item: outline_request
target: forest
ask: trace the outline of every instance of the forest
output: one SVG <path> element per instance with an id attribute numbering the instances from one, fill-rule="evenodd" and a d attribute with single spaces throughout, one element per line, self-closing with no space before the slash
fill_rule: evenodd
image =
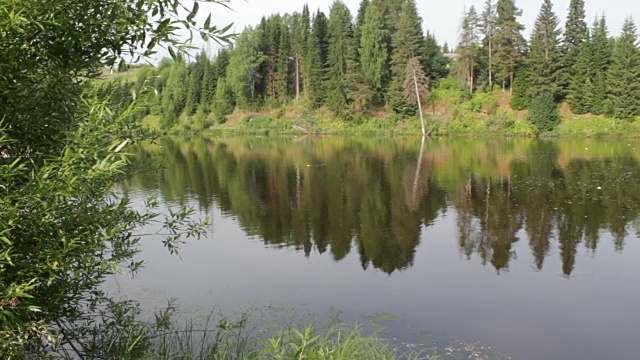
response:
<path id="1" fill-rule="evenodd" d="M 150 101 L 141 117 L 155 118 L 157 127 L 168 129 L 179 124 L 198 129 L 225 122 L 233 112 L 259 113 L 267 110 L 280 109 L 279 119 L 285 109 L 297 109 L 299 118 L 315 111 L 343 122 L 360 123 L 381 114 L 398 119 L 416 117 L 421 104 L 428 108 L 433 121 L 460 117 L 526 119 L 536 133 L 552 132 L 568 114 L 632 121 L 640 114 L 640 57 L 636 27 L 631 17 L 627 18 L 618 37 L 610 37 L 605 14 L 594 19 L 591 25 L 586 21 L 585 0 L 572 0 L 563 28 L 550 0 L 543 0 L 529 40 L 525 40 L 522 13 L 515 0 L 487 0 L 481 10 L 472 6 L 465 10 L 459 25 L 459 42 L 454 48 L 439 43 L 433 34 L 424 31 L 415 0 L 362 0 L 357 14 L 352 14 L 343 2 L 336 0 L 326 14 L 319 10 L 312 13 L 306 4 L 300 12 L 264 17 L 259 24 L 245 28 L 230 46 L 224 47 L 211 59 L 204 50 L 196 56 L 184 56 L 174 53 L 155 67 L 145 66 L 128 76 L 123 83 L 123 99 L 132 91 L 152 86 L 159 94 Z M 560 104 L 568 103 L 568 109 L 559 114 Z"/>

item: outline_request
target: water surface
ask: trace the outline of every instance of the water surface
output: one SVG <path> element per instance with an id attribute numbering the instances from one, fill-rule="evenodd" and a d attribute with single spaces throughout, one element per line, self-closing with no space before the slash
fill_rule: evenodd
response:
<path id="1" fill-rule="evenodd" d="M 123 191 L 136 202 L 155 195 L 168 207 L 190 205 L 212 220 L 208 239 L 186 244 L 179 259 L 168 255 L 157 239 L 145 239 L 142 256 L 148 264 L 135 281 L 121 281 L 122 291 L 149 304 L 161 304 L 169 298 L 178 298 L 182 307 L 196 314 L 217 305 L 223 309 L 278 304 L 321 312 L 336 308 L 348 318 L 363 314 L 392 313 L 403 319 L 391 330 L 419 341 L 423 333 L 455 337 L 466 342 L 480 342 L 518 359 L 637 359 L 640 297 L 640 143 L 605 141 L 569 141 L 429 139 L 422 143 L 419 138 L 245 137 L 165 141 L 138 149 L 143 157 L 162 156 L 164 168 L 137 174 L 121 186 Z"/>

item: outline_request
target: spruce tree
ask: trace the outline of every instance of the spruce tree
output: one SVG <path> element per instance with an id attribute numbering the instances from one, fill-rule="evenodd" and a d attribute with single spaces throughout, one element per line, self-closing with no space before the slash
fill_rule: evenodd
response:
<path id="1" fill-rule="evenodd" d="M 517 66 L 522 59 L 522 55 L 526 46 L 526 42 L 521 34 L 525 27 L 516 19 L 522 15 L 522 11 L 516 5 L 515 0 L 498 0 L 497 5 L 497 12 L 498 16 L 496 24 L 497 28 L 495 42 L 496 50 L 495 54 L 496 74 L 496 80 L 500 82 L 504 91 L 508 85 L 513 92 L 512 86 Z"/>
<path id="2" fill-rule="evenodd" d="M 423 60 L 427 77 L 433 81 L 444 78 L 449 74 L 449 59 L 445 57 L 441 48 L 435 36 L 431 33 L 427 31 L 425 38 L 425 44 Z"/>
<path id="3" fill-rule="evenodd" d="M 607 94 L 607 74 L 611 61 L 613 49 L 609 39 L 605 15 L 595 21 L 593 29 L 593 35 L 591 45 L 590 53 L 593 83 L 590 108 L 591 113 L 599 115 L 604 113 L 606 108 Z"/>
<path id="4" fill-rule="evenodd" d="M 535 24 L 531 39 L 529 58 L 529 65 L 534 76 L 534 80 L 533 84 L 536 88 L 536 92 L 546 92 L 551 94 L 557 98 L 559 91 L 558 81 L 560 53 L 559 45 L 559 38 L 561 34 L 559 27 L 559 21 L 556 15 L 553 11 L 553 6 L 550 0 L 544 0 L 537 18 Z"/>
<path id="5" fill-rule="evenodd" d="M 528 109 L 536 92 L 535 82 L 536 80 L 536 75 L 532 73 L 531 69 L 527 67 L 520 67 L 516 72 L 513 87 L 513 95 L 511 98 L 510 104 L 513 109 L 518 111 Z"/>
<path id="6" fill-rule="evenodd" d="M 185 111 L 187 115 L 193 115 L 197 110 L 201 100 L 202 85 L 205 69 L 209 66 L 209 61 L 206 54 L 203 50 L 199 55 L 194 63 L 190 64 L 189 69 L 189 73 L 188 90 L 185 107 Z"/>
<path id="7" fill-rule="evenodd" d="M 408 103 L 404 95 L 403 87 L 406 76 L 408 61 L 416 57 L 421 57 L 424 52 L 424 38 L 422 28 L 422 20 L 418 13 L 415 0 L 406 0 L 403 7 L 398 23 L 397 31 L 393 34 L 392 39 L 393 51 L 391 59 L 391 66 L 392 78 L 388 96 L 388 100 L 391 107 L 395 112 L 400 113 L 411 114 L 415 113 L 415 106 Z"/>
<path id="8" fill-rule="evenodd" d="M 346 79 L 350 70 L 351 63 L 354 59 L 355 44 L 354 43 L 351 13 L 345 4 L 340 0 L 335 0 L 331 6 L 330 10 L 328 36 L 329 34 L 328 68 L 328 72 L 326 88 L 327 96 L 326 103 L 329 108 L 337 114 L 341 116 L 345 115 L 349 107 L 349 97 L 348 90 L 349 84 Z"/>
<path id="9" fill-rule="evenodd" d="M 473 93 L 475 86 L 475 79 L 476 67 L 478 62 L 479 52 L 479 29 L 480 19 L 473 5 L 465 12 L 460 29 L 460 41 L 456 50 L 456 65 L 458 72 L 458 76 L 467 86 L 470 93 Z"/>
<path id="10" fill-rule="evenodd" d="M 355 44 L 359 45 L 361 43 L 361 39 L 364 25 L 366 21 L 366 13 L 368 8 L 371 3 L 370 0 L 361 0 L 358 11 L 355 24 L 354 33 Z M 384 26 L 386 25 L 381 17 L 380 21 L 384 22 L 379 25 Z"/>
<path id="11" fill-rule="evenodd" d="M 209 61 L 207 61 L 205 65 L 202 82 L 201 89 L 201 96 L 199 110 L 201 110 L 205 113 L 209 113 L 211 110 L 211 104 L 215 93 L 216 83 L 216 75 L 215 71 L 214 64 Z"/>
<path id="12" fill-rule="evenodd" d="M 361 29 L 360 54 L 360 61 L 366 82 L 375 95 L 374 101 L 378 102 L 382 102 L 386 91 L 390 76 L 389 67 L 390 56 L 389 52 L 390 36 L 390 31 L 386 28 L 380 11 L 376 4 L 372 4 L 367 8 L 364 22 Z"/>
<path id="13" fill-rule="evenodd" d="M 287 23 L 283 21 L 281 25 L 278 48 L 277 76 L 278 92 L 279 102 L 286 103 L 289 94 L 291 78 L 290 76 L 291 70 L 291 66 L 290 66 L 292 57 L 291 50 L 291 46 L 290 31 Z"/>
<path id="14" fill-rule="evenodd" d="M 389 29 L 393 37 L 395 32 L 398 28 L 398 20 L 400 17 L 403 10 L 403 5 L 406 0 L 371 0 L 371 4 L 375 4 L 381 12 L 383 18 L 385 22 L 385 26 Z"/>
<path id="15" fill-rule="evenodd" d="M 183 59 L 178 57 L 172 66 L 163 92 L 162 105 L 162 112 L 161 125 L 165 130 L 176 124 L 179 115 L 184 111 L 186 103 L 188 78 L 188 71 L 185 63 Z"/>
<path id="16" fill-rule="evenodd" d="M 571 71 L 573 75 L 569 80 L 569 86 L 567 94 L 567 101 L 573 113 L 578 114 L 584 114 L 589 112 L 593 104 L 593 98 L 594 90 L 592 64 L 592 45 L 588 36 L 577 50 L 575 62 Z M 605 81 L 605 95 L 606 93 L 606 79 Z"/>
<path id="17" fill-rule="evenodd" d="M 636 27 L 631 17 L 625 20 L 620 37 L 616 41 L 612 59 L 612 63 L 608 73 L 609 106 L 608 107 L 608 114 L 620 119 L 631 119 L 636 116 L 640 115 L 640 57 L 638 49 L 638 41 Z"/>
<path id="18" fill-rule="evenodd" d="M 589 34 L 588 26 L 586 22 L 585 0 L 571 0 L 565 26 L 565 30 L 562 47 L 562 69 L 560 83 L 564 93 L 566 93 L 572 77 L 577 74 L 574 72 L 580 51 L 580 46 L 587 41 Z"/>
<path id="19" fill-rule="evenodd" d="M 309 37 L 308 48 L 307 68 L 309 73 L 309 77 L 307 91 L 307 95 L 311 103 L 312 107 L 318 107 L 324 102 L 325 96 L 324 86 L 326 75 L 326 68 L 328 53 L 328 20 L 323 12 L 318 11 L 315 15 L 313 21 L 312 31 Z"/>
<path id="20" fill-rule="evenodd" d="M 493 0 L 486 0 L 480 19 L 480 27 L 481 31 L 484 36 L 484 40 L 483 41 L 486 46 L 487 66 L 487 78 L 490 91 L 493 89 L 493 85 L 494 73 L 493 69 L 494 65 L 494 57 L 493 57 L 495 50 L 494 43 L 497 30 L 497 10 L 496 5 Z"/>

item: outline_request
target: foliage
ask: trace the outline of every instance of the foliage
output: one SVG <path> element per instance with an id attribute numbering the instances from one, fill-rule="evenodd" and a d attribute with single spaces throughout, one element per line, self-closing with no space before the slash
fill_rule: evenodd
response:
<path id="1" fill-rule="evenodd" d="M 539 134 L 549 132 L 554 130 L 560 122 L 560 118 L 557 104 L 555 103 L 553 95 L 547 92 L 538 94 L 533 98 L 527 119 L 531 124 L 535 126 Z"/>
<path id="2" fill-rule="evenodd" d="M 134 258 L 141 235 L 135 231 L 142 225 L 157 222 L 166 232 L 165 246 L 172 252 L 177 251 L 185 235 L 199 237 L 203 225 L 189 221 L 190 210 L 176 209 L 164 218 L 152 213 L 156 204 L 151 198 L 141 211 L 131 210 L 127 199 L 114 192 L 114 184 L 124 177 L 130 162 L 126 150 L 129 145 L 150 137 L 137 125 L 142 113 L 149 111 L 151 100 L 142 98 L 148 91 L 148 72 L 137 82 L 124 81 L 104 84 L 90 83 L 100 76 L 105 66 L 127 69 L 122 57 L 142 58 L 153 55 L 158 46 L 167 46 L 176 60 L 183 48 L 177 38 L 178 33 L 228 41 L 224 30 L 211 26 L 210 18 L 200 27 L 193 20 L 200 6 L 187 10 L 186 21 L 179 3 L 168 0 L 91 0 L 76 2 L 60 1 L 8 0 L 0 3 L 0 112 L 0 193 L 0 221 L 3 225 L 0 237 L 0 358 L 42 358 L 57 352 L 74 352 L 76 357 L 90 355 L 87 346 L 96 323 L 107 320 L 102 312 L 109 300 L 99 289 L 105 277 L 118 271 L 123 264 L 134 271 L 142 265 Z M 176 95 L 172 88 L 167 96 Z"/>
<path id="3" fill-rule="evenodd" d="M 384 96 L 387 90 L 388 82 L 390 77 L 389 70 L 390 31 L 384 27 L 384 22 L 381 13 L 376 4 L 367 6 L 365 19 L 360 31 L 360 59 L 365 79 L 377 98 L 378 103 L 383 102 Z"/>
<path id="4" fill-rule="evenodd" d="M 560 52 L 560 39 L 561 31 L 559 28 L 559 21 L 553 10 L 553 6 L 550 0 L 544 0 L 538 16 L 536 20 L 530 44 L 529 65 L 534 76 L 532 85 L 536 88 L 535 92 L 548 92 L 556 96 L 559 94 L 558 84 Z"/>
<path id="5" fill-rule="evenodd" d="M 535 95 L 535 92 L 541 90 L 535 85 L 536 77 L 529 68 L 521 68 L 516 72 L 513 88 L 513 95 L 510 102 L 511 106 L 514 110 L 523 110 L 529 108 L 532 100 Z"/>
<path id="6" fill-rule="evenodd" d="M 355 51 L 355 45 L 353 36 L 352 19 L 350 12 L 346 5 L 341 0 L 335 0 L 331 6 L 329 19 L 328 36 L 329 42 L 327 62 L 328 66 L 326 90 L 327 94 L 326 105 L 339 116 L 345 116 L 350 105 L 348 90 L 352 84 L 347 82 L 347 76 L 354 71 Z"/>
<path id="7" fill-rule="evenodd" d="M 640 53 L 638 47 L 638 41 L 636 27 L 631 17 L 627 18 L 622 29 L 622 33 L 616 43 L 612 58 L 612 62 L 608 74 L 608 92 L 609 92 L 607 113 L 610 115 L 620 119 L 631 119 L 636 116 L 640 116 Z"/>
<path id="8" fill-rule="evenodd" d="M 497 13 L 495 43 L 496 80 L 502 83 L 503 91 L 508 84 L 510 89 L 513 90 L 513 82 L 516 69 L 522 58 L 526 42 L 521 34 L 525 27 L 516 19 L 522 15 L 522 10 L 518 8 L 514 0 L 497 0 Z"/>

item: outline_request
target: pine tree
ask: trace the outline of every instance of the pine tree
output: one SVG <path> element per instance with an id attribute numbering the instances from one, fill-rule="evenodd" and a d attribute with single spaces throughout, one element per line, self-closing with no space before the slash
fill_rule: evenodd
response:
<path id="1" fill-rule="evenodd" d="M 395 112 L 409 114 L 415 113 L 415 106 L 408 103 L 404 95 L 403 86 L 406 76 L 408 61 L 416 57 L 421 57 L 424 52 L 424 38 L 422 30 L 422 20 L 418 14 L 418 11 L 414 0 L 406 0 L 403 7 L 398 23 L 397 31 L 393 34 L 392 39 L 393 51 L 391 59 L 391 66 L 392 78 L 389 91 L 388 98 L 390 106 Z"/>
<path id="2" fill-rule="evenodd" d="M 533 84 L 536 88 L 536 92 L 547 92 L 557 97 L 559 93 L 558 79 L 559 73 L 559 62 L 560 58 L 559 39 L 561 32 L 559 28 L 559 21 L 553 10 L 553 6 L 550 0 L 544 0 L 537 18 L 535 24 L 531 39 L 529 58 L 529 65 L 534 76 Z"/>
<path id="3" fill-rule="evenodd" d="M 536 77 L 528 67 L 520 67 L 516 72 L 513 85 L 513 95 L 510 102 L 511 107 L 515 110 L 523 110 L 529 108 L 533 97 L 534 97 L 537 90 L 535 86 Z"/>
<path id="4" fill-rule="evenodd" d="M 235 97 L 233 91 L 229 85 L 226 78 L 222 78 L 218 79 L 215 94 L 213 108 L 217 122 L 220 123 L 224 123 L 226 115 L 232 113 L 236 105 L 235 101 Z"/>
<path id="5" fill-rule="evenodd" d="M 186 103 L 188 76 L 188 71 L 185 63 L 183 59 L 178 57 L 172 66 L 163 92 L 162 105 L 162 113 L 161 124 L 164 129 L 168 129 L 176 123 L 179 115 L 184 111 Z"/>
<path id="6" fill-rule="evenodd" d="M 497 28 L 495 42 L 496 49 L 495 52 L 496 80 L 502 83 L 503 92 L 509 84 L 512 93 L 512 86 L 516 69 L 519 63 L 522 59 L 522 55 L 526 46 L 526 42 L 521 34 L 525 27 L 518 22 L 517 18 L 522 15 L 522 11 L 517 7 L 514 0 L 498 0 L 497 5 Z"/>
<path id="7" fill-rule="evenodd" d="M 370 0 L 361 0 L 359 7 L 354 30 L 354 34 L 355 44 L 360 44 L 364 25 L 366 21 L 366 16 L 367 10 L 370 4 L 371 4 Z M 384 27 L 385 25 L 382 18 L 381 19 L 380 19 L 383 23 L 379 25 Z"/>
<path id="8" fill-rule="evenodd" d="M 583 114 L 588 113 L 593 104 L 593 98 L 594 90 L 592 64 L 592 45 L 588 36 L 576 51 L 577 58 L 570 72 L 574 74 L 569 80 L 569 86 L 567 94 L 567 101 L 573 113 L 578 114 Z M 606 79 L 604 84 L 606 93 Z"/>
<path id="9" fill-rule="evenodd" d="M 631 17 L 627 18 L 624 23 L 620 37 L 616 41 L 612 59 L 612 63 L 608 75 L 608 87 L 609 97 L 608 114 L 620 119 L 631 119 L 636 116 L 640 115 L 640 55 L 638 49 L 638 41 L 636 27 Z"/>
<path id="10" fill-rule="evenodd" d="M 325 97 L 324 85 L 326 76 L 326 68 L 328 53 L 328 20 L 323 12 L 318 11 L 315 15 L 313 21 L 312 31 L 309 37 L 309 41 L 308 45 L 309 53 L 307 60 L 307 66 L 309 73 L 309 77 L 307 90 L 307 94 L 312 106 L 317 107 L 321 105 L 324 101 Z"/>
<path id="11" fill-rule="evenodd" d="M 214 65 L 207 59 L 204 70 L 201 88 L 201 96 L 199 110 L 201 110 L 205 113 L 211 112 L 211 104 L 215 93 L 216 83 L 216 77 Z"/>
<path id="12" fill-rule="evenodd" d="M 346 78 L 350 70 L 350 64 L 353 60 L 355 46 L 353 36 L 352 19 L 350 11 L 344 3 L 340 0 L 335 0 L 331 6 L 329 20 L 329 33 L 328 72 L 326 91 L 327 91 L 327 96 L 326 102 L 328 107 L 337 114 L 341 116 L 345 115 L 349 107 L 348 90 L 349 85 Z"/>
<path id="13" fill-rule="evenodd" d="M 257 85 L 261 79 L 261 75 L 259 70 L 264 62 L 267 61 L 267 57 L 260 50 L 259 39 L 259 32 L 251 28 L 247 28 L 238 37 L 236 46 L 231 52 L 226 79 L 226 84 L 232 90 L 236 97 L 237 106 L 246 107 L 254 105 L 260 94 L 257 90 Z"/>
<path id="14" fill-rule="evenodd" d="M 293 58 L 293 80 L 294 84 L 296 101 L 299 100 L 301 92 L 307 90 L 309 74 L 308 69 L 308 61 L 309 51 L 308 47 L 310 32 L 310 17 L 308 5 L 305 4 L 302 14 L 294 14 L 292 18 L 292 26 L 291 39 Z"/>
<path id="15" fill-rule="evenodd" d="M 190 64 L 189 70 L 188 90 L 185 107 L 185 111 L 187 115 L 192 115 L 197 111 L 201 99 L 202 85 L 205 69 L 209 66 L 209 61 L 206 54 L 203 50 L 197 58 L 195 63 Z"/>
<path id="16" fill-rule="evenodd" d="M 390 31 L 385 27 L 381 12 L 374 3 L 367 8 L 364 22 L 361 29 L 360 54 L 360 62 L 362 66 L 364 78 L 375 95 L 374 101 L 382 103 L 390 77 L 389 66 L 390 57 L 388 52 L 390 41 Z"/>
<path id="17" fill-rule="evenodd" d="M 449 74 L 449 59 L 445 57 L 441 48 L 435 36 L 431 33 L 427 31 L 425 38 L 425 46 L 423 60 L 427 77 L 433 81 L 444 78 Z"/>
<path id="18" fill-rule="evenodd" d="M 486 0 L 483 11 L 480 17 L 480 26 L 482 33 L 484 36 L 484 42 L 486 45 L 487 67 L 487 78 L 490 91 L 494 90 L 493 87 L 494 71 L 493 73 L 494 61 L 493 57 L 495 49 L 494 45 L 497 28 L 497 11 L 496 4 L 491 0 Z"/>
<path id="19" fill-rule="evenodd" d="M 585 0 L 571 0 L 565 26 L 565 30 L 562 47 L 562 68 L 560 84 L 565 93 L 566 93 L 572 77 L 577 74 L 574 72 L 580 51 L 580 46 L 587 41 L 589 34 L 588 26 L 586 22 Z"/>
<path id="20" fill-rule="evenodd" d="M 289 85 L 291 81 L 290 72 L 291 74 L 291 66 L 290 66 L 292 57 L 291 50 L 291 46 L 290 31 L 287 23 L 283 21 L 281 27 L 278 48 L 277 76 L 278 94 L 280 102 L 285 103 L 287 101 L 290 89 Z"/>
<path id="21" fill-rule="evenodd" d="M 375 4 L 380 11 L 384 19 L 386 28 L 390 30 L 392 37 L 396 31 L 398 27 L 398 19 L 400 18 L 405 0 L 371 0 L 371 4 Z"/>
<path id="22" fill-rule="evenodd" d="M 609 40 L 606 19 L 604 15 L 595 21 L 593 29 L 593 34 L 590 52 L 589 50 L 591 60 L 593 84 L 591 91 L 591 103 L 590 112 L 599 115 L 605 113 L 607 98 L 607 74 L 611 61 L 613 49 Z"/>
<path id="23" fill-rule="evenodd" d="M 470 93 L 473 93 L 475 86 L 476 67 L 478 62 L 479 52 L 479 23 L 480 19 L 473 5 L 465 13 L 460 28 L 460 41 L 456 50 L 456 66 L 458 70 L 458 76 L 467 86 Z"/>

